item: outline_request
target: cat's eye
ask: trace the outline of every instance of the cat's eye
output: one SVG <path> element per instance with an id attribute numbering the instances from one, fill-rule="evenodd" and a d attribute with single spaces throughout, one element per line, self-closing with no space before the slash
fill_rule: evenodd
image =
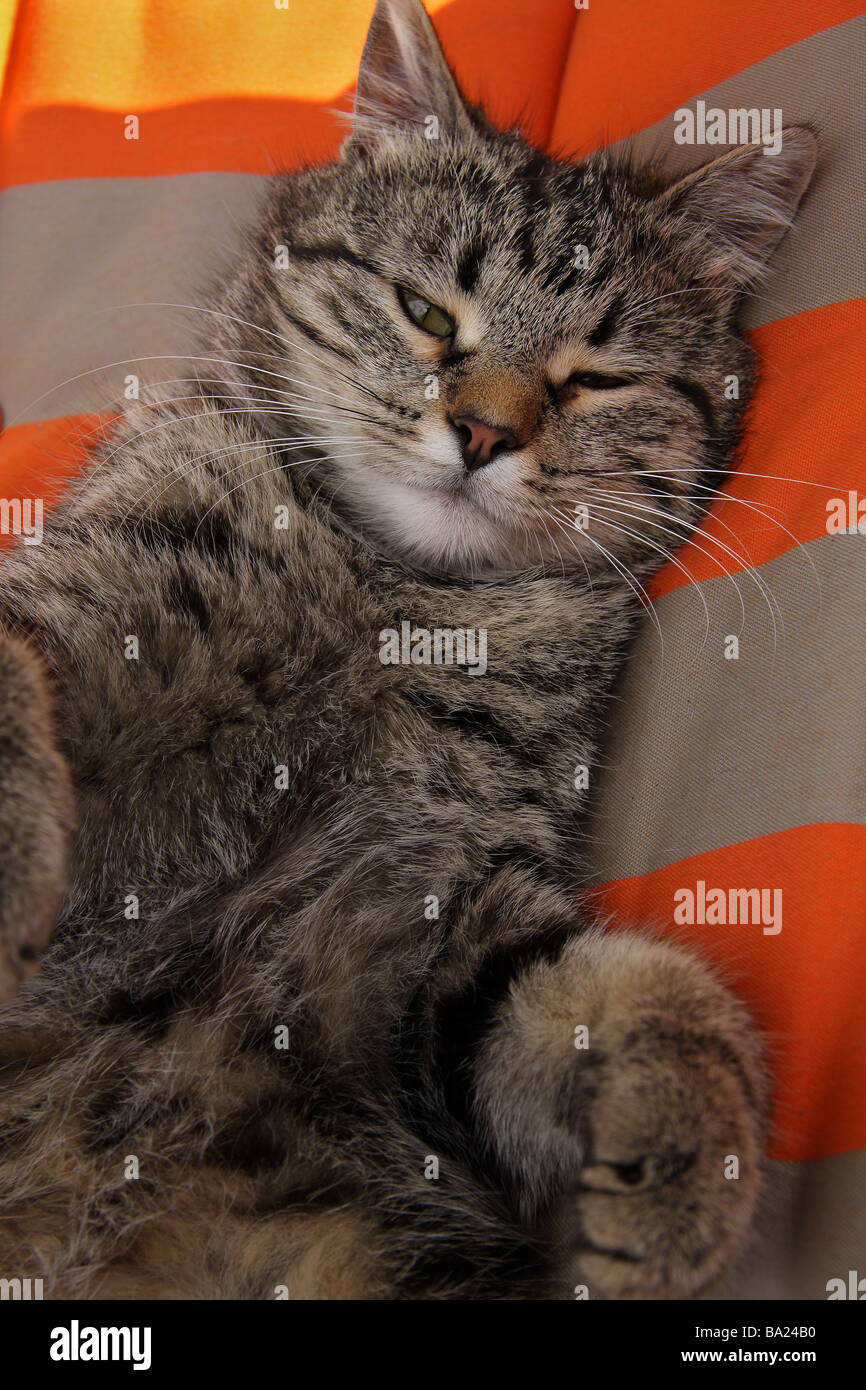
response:
<path id="1" fill-rule="evenodd" d="M 583 389 L 594 391 L 617 389 L 634 383 L 634 377 L 588 371 L 574 373 L 560 386 L 560 392 L 567 393 L 572 390 Z"/>
<path id="2" fill-rule="evenodd" d="M 398 296 L 405 313 L 416 326 L 436 337 L 444 339 L 454 334 L 456 327 L 455 322 L 444 310 L 433 304 L 418 292 L 402 287 L 397 287 Z"/>

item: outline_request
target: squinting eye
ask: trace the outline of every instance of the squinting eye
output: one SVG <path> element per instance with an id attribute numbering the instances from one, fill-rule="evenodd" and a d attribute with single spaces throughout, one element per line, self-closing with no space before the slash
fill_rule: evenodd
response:
<path id="1" fill-rule="evenodd" d="M 436 337 L 447 338 L 455 332 L 456 324 L 445 311 L 433 304 L 417 292 L 403 287 L 396 287 L 400 302 L 406 314 L 416 326 Z"/>
<path id="2" fill-rule="evenodd" d="M 632 377 L 592 372 L 578 372 L 569 377 L 559 390 L 564 391 L 574 388 L 581 388 L 589 390 L 606 390 L 617 389 L 632 384 L 634 379 Z"/>

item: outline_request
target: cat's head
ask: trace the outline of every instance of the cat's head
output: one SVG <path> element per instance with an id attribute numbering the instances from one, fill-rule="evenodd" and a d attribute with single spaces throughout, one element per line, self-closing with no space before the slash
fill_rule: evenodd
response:
<path id="1" fill-rule="evenodd" d="M 337 164 L 278 181 L 259 239 L 260 264 L 233 306 L 265 330 L 232 348 L 255 356 L 257 397 L 272 433 L 286 432 L 284 409 L 295 411 L 324 454 L 316 476 L 375 543 L 432 571 L 461 576 L 508 574 L 530 569 L 641 564 L 674 548 L 706 506 L 731 456 L 752 381 L 751 353 L 735 324 L 738 300 L 757 278 L 790 223 L 814 168 L 815 140 L 806 129 L 788 129 L 777 155 L 760 145 L 737 148 L 673 185 L 600 154 L 575 164 L 548 158 L 515 134 L 497 131 L 461 97 L 420 0 L 378 0 L 363 56 L 352 133 Z"/>

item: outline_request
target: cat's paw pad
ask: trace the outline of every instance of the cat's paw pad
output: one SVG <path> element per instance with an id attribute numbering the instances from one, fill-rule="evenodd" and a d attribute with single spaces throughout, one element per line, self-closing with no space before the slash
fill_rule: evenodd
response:
<path id="1" fill-rule="evenodd" d="M 757 1193 L 762 1145 L 760 1107 L 755 1106 L 751 1085 L 727 1045 L 715 1032 L 698 1033 L 688 1025 L 665 1036 L 660 1021 L 652 1020 L 632 1031 L 621 1049 L 598 1056 L 589 1096 L 578 1082 L 572 1096 L 581 1109 L 574 1126 L 583 1160 L 541 1225 L 555 1253 L 555 1278 L 569 1288 L 584 1285 L 590 1298 L 689 1298 L 700 1292 L 730 1263 L 745 1240 Z"/>
<path id="2" fill-rule="evenodd" d="M 535 965 L 518 981 L 491 1034 L 478 1067 L 478 1110 L 503 1170 L 512 1176 L 524 1219 L 537 1224 L 552 1250 L 553 1295 L 611 1298 L 691 1298 L 700 1292 L 731 1262 L 747 1236 L 759 1186 L 766 1094 L 759 1044 L 743 1008 L 699 961 L 676 949 L 631 934 L 591 932 L 572 943 L 557 961 Z"/>

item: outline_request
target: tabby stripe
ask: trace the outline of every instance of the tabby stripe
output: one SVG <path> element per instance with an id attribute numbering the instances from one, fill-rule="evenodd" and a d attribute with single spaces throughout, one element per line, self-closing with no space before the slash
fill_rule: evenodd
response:
<path id="1" fill-rule="evenodd" d="M 376 276 L 381 274 L 378 268 L 369 261 L 342 244 L 336 243 L 305 244 L 289 243 L 288 250 L 295 259 L 306 261 L 323 261 L 331 263 L 346 263 Z"/>
<path id="2" fill-rule="evenodd" d="M 560 295 L 564 294 L 574 287 L 578 274 L 577 269 L 573 264 L 564 278 L 556 288 L 556 293 Z"/>
<path id="3" fill-rule="evenodd" d="M 587 337 L 587 343 L 592 347 L 599 347 L 612 337 L 618 325 L 622 310 L 622 301 L 618 296 L 611 303 L 604 312 L 597 325 Z"/>
<path id="4" fill-rule="evenodd" d="M 532 224 L 527 215 L 527 220 L 522 223 L 515 237 L 515 243 L 519 259 L 520 267 L 523 272 L 528 272 L 534 269 L 535 262 L 534 243 Z"/>
<path id="5" fill-rule="evenodd" d="M 169 514 L 149 515 L 147 519 L 127 518 L 111 532 L 113 536 L 136 548 L 146 549 L 159 556 L 174 555 L 179 544 L 205 554 L 219 565 L 225 567 L 234 560 L 241 543 L 226 519 L 215 511 L 203 519 L 194 513 L 181 515 Z M 78 544 L 89 539 L 79 524 L 73 523 L 68 526 L 68 533 L 74 543 Z"/>
<path id="6" fill-rule="evenodd" d="M 644 474 L 644 484 L 651 494 L 658 496 L 659 494 L 672 499 L 679 498 L 682 494 L 683 488 L 688 486 L 688 478 L 676 478 L 672 475 L 665 475 L 654 472 L 650 474 Z M 635 471 L 640 475 L 641 471 L 638 467 Z"/>
<path id="7" fill-rule="evenodd" d="M 744 1095 L 752 1109 L 759 1110 L 760 1103 L 748 1074 L 734 1046 L 718 1033 L 702 1033 L 686 1027 L 671 1030 L 656 1018 L 650 1017 L 631 1030 L 622 1042 L 623 1051 L 638 1049 L 642 1059 L 653 1059 L 670 1047 L 680 1059 L 695 1061 L 708 1053 L 712 1053 L 722 1066 L 736 1075 Z"/>
<path id="8" fill-rule="evenodd" d="M 609 1247 L 600 1245 L 584 1236 L 573 1248 L 579 1252 L 586 1252 L 592 1254 L 600 1254 L 610 1259 L 630 1264 L 642 1264 L 646 1257 L 636 1254 L 621 1247 Z"/>
<path id="9" fill-rule="evenodd" d="M 477 705 L 451 704 L 428 690 L 414 689 L 406 692 L 406 699 L 429 716 L 447 723 L 459 731 L 476 735 L 488 742 L 501 746 L 511 747 L 514 743 L 511 731 L 501 724 L 491 709 Z"/>
<path id="10" fill-rule="evenodd" d="M 474 290 L 478 280 L 481 268 L 487 249 L 480 237 L 476 235 L 464 249 L 457 265 L 457 282 L 464 291 L 469 292 Z"/>
<path id="11" fill-rule="evenodd" d="M 717 427 L 712 405 L 709 395 L 705 388 L 693 380 L 676 375 L 665 378 L 665 384 L 671 389 L 676 391 L 693 405 L 700 413 L 711 437 L 715 435 Z"/>
<path id="12" fill-rule="evenodd" d="M 357 333 L 357 323 L 353 324 L 343 312 L 339 303 L 333 295 L 327 295 L 326 300 L 327 306 L 334 319 L 350 339 L 355 337 Z"/>
<path id="13" fill-rule="evenodd" d="M 573 284 L 576 278 L 577 271 L 572 259 L 570 256 L 553 260 L 547 273 L 542 280 L 542 287 L 561 294 Z"/>
<path id="14" fill-rule="evenodd" d="M 527 161 L 520 172 L 520 176 L 523 183 L 525 201 L 533 213 L 541 210 L 548 205 L 548 199 L 545 181 L 548 165 L 547 157 L 540 152 L 536 152 Z"/>
<path id="15" fill-rule="evenodd" d="M 593 294 L 604 288 L 616 274 L 619 268 L 613 261 L 610 255 L 599 252 L 590 247 L 590 262 L 589 269 L 584 282 L 588 293 Z"/>
<path id="16" fill-rule="evenodd" d="M 147 550 L 164 560 L 177 561 L 179 547 L 209 560 L 218 567 L 236 572 L 240 565 L 245 565 L 255 574 L 284 572 L 287 561 L 284 555 L 246 541 L 234 530 L 227 516 L 215 510 L 204 516 L 193 513 L 148 516 L 145 520 L 130 518 L 110 531 L 110 540 L 121 539 L 126 545 Z M 94 535 L 70 524 L 66 533 L 76 545 L 83 540 L 92 544 Z M 180 608 L 188 608 L 189 590 L 178 587 L 174 594 Z"/>
<path id="17" fill-rule="evenodd" d="M 357 359 L 332 343 L 304 320 L 282 308 L 281 313 L 282 317 L 296 328 L 303 335 L 322 349 L 333 354 L 353 367 L 359 366 Z"/>
<path id="18" fill-rule="evenodd" d="M 544 181 L 547 168 L 547 161 L 544 155 L 536 152 L 526 163 L 520 173 L 522 184 L 526 219 L 521 225 L 516 238 L 516 243 L 522 269 L 527 272 L 534 268 L 535 260 L 533 230 L 535 215 L 547 207 L 548 201 Z"/>
<path id="19" fill-rule="evenodd" d="M 511 754 L 535 768 L 544 763 L 544 750 L 528 741 L 518 741 L 510 729 L 501 723 L 492 710 L 484 706 L 469 704 L 452 704 L 428 690 L 413 689 L 404 692 L 404 698 L 427 716 L 445 722 L 462 735 L 479 738 L 499 749 L 507 748 Z"/>
<path id="20" fill-rule="evenodd" d="M 211 613 L 210 606 L 200 587 L 184 564 L 180 561 L 177 574 L 172 578 L 167 595 L 169 601 L 192 619 L 202 632 L 206 634 L 209 630 L 211 622 Z"/>

